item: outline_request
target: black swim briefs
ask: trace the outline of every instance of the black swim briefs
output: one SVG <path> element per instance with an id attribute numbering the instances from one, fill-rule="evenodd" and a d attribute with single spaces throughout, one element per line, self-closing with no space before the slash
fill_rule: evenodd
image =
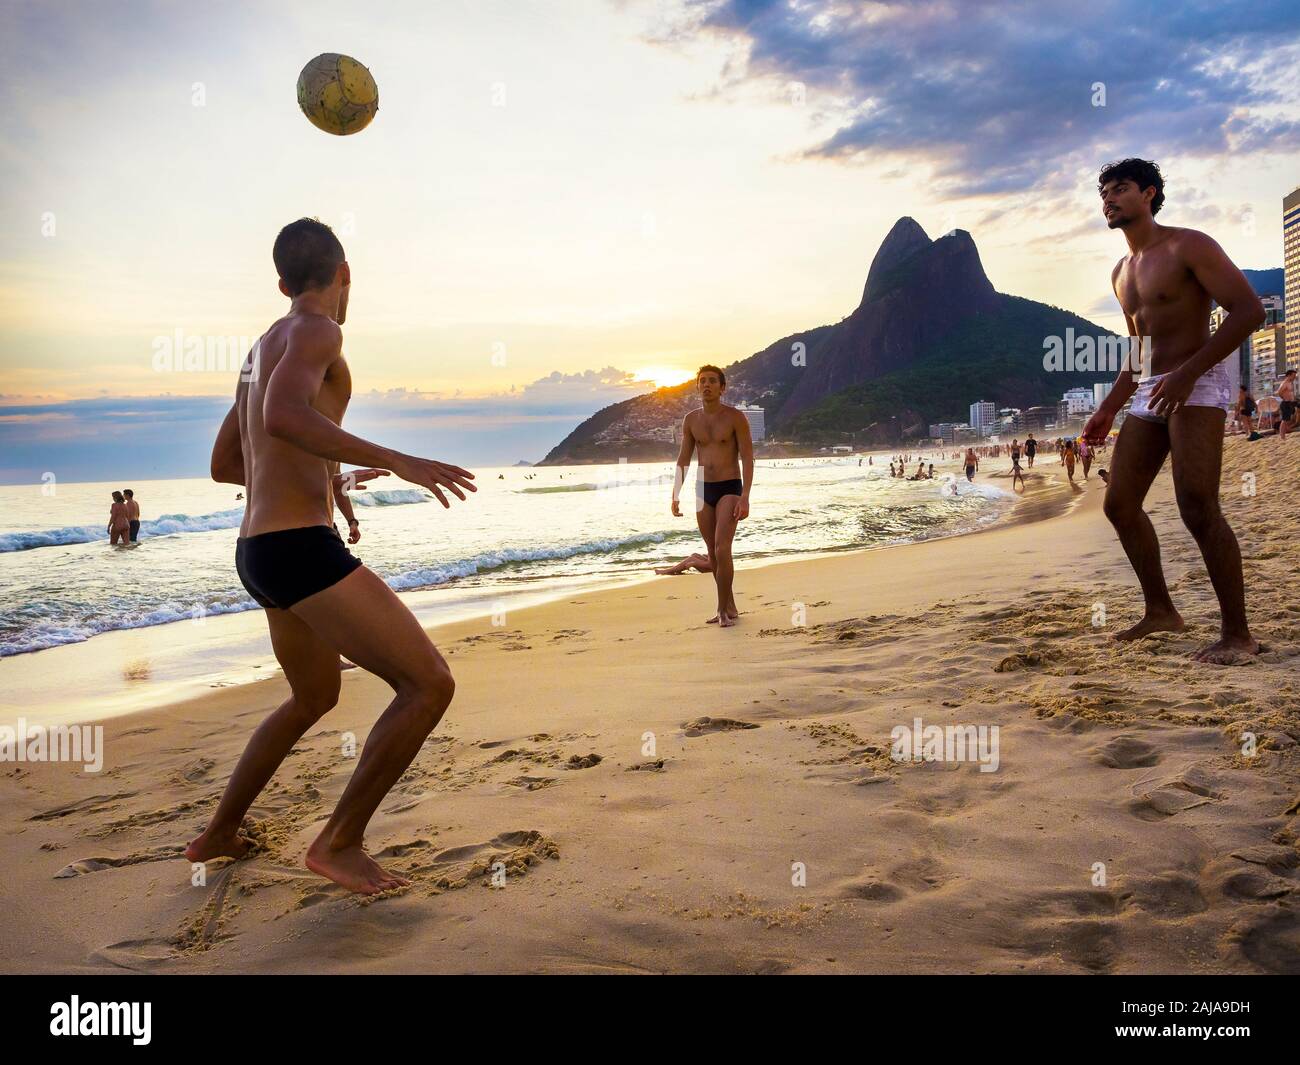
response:
<path id="1" fill-rule="evenodd" d="M 348 549 L 336 531 L 329 526 L 321 525 L 270 532 L 237 539 L 236 568 L 241 581 L 253 599 L 265 608 L 288 609 L 296 603 L 337 583 L 363 564 Z"/>
<path id="2" fill-rule="evenodd" d="M 703 482 L 703 500 L 706 506 L 716 507 L 723 497 L 729 495 L 741 496 L 743 491 L 743 483 L 739 478 L 730 480 L 713 482 Z"/>

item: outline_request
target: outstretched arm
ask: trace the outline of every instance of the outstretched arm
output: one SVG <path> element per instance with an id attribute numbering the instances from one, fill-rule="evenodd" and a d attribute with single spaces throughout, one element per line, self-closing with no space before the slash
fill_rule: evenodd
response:
<path id="1" fill-rule="evenodd" d="M 348 433 L 312 406 L 329 368 L 341 353 L 341 332 L 335 323 L 322 319 L 305 319 L 292 333 L 285 351 L 267 382 L 262 421 L 268 434 L 324 459 L 358 466 L 386 468 L 409 482 L 428 488 L 445 507 L 449 504 L 441 489 L 445 487 L 463 501 L 462 487 L 474 492 L 473 475 L 462 468 L 397 452 Z"/>
<path id="2" fill-rule="evenodd" d="M 682 442 L 676 463 L 671 507 L 673 515 L 678 517 L 682 516 L 680 508 L 680 494 L 695 446 L 695 442 L 691 430 L 691 416 L 689 413 L 684 420 L 682 430 Z"/>
<path id="3" fill-rule="evenodd" d="M 214 445 L 210 463 L 211 477 L 215 482 L 245 485 L 245 473 L 238 419 L 238 412 L 233 404 L 220 426 Z"/>
<path id="4" fill-rule="evenodd" d="M 737 520 L 742 520 L 748 516 L 750 504 L 750 495 L 753 481 L 755 465 L 751 431 L 748 420 L 744 415 L 738 412 L 736 430 L 738 450 L 741 462 L 743 482 L 741 498 L 736 515 Z"/>

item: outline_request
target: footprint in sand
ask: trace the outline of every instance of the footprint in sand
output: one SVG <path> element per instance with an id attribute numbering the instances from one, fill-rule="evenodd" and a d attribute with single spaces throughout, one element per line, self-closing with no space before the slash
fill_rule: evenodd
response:
<path id="1" fill-rule="evenodd" d="M 694 737 L 718 732 L 754 729 L 759 728 L 757 724 L 740 720 L 725 718 L 713 718 L 705 716 L 686 723 L 681 726 L 686 736 Z"/>
<path id="2" fill-rule="evenodd" d="M 1164 917 L 1181 917 L 1203 912 L 1209 907 L 1202 890 L 1199 878 L 1176 869 L 1149 877 L 1136 879 L 1126 885 L 1131 892 L 1134 903 L 1141 910 Z"/>
<path id="3" fill-rule="evenodd" d="M 28 820 L 41 821 L 58 819 L 74 813 L 98 813 L 115 805 L 118 801 L 134 797 L 138 792 L 124 792 L 104 795 L 96 795 L 45 811 L 32 815 Z"/>
<path id="4" fill-rule="evenodd" d="M 1300 915 L 1294 909 L 1275 909 L 1266 916 L 1255 920 L 1240 936 L 1241 948 L 1246 957 L 1268 973 L 1291 975 L 1300 975 Z"/>
<path id="5" fill-rule="evenodd" d="M 1110 768 L 1126 769 L 1155 766 L 1160 760 L 1160 753 L 1151 743 L 1127 733 L 1116 736 L 1087 752 L 1093 761 Z"/>
<path id="6" fill-rule="evenodd" d="M 179 844 L 162 846 L 120 857 L 107 856 L 82 859 L 71 863 L 55 874 L 53 878 L 60 879 L 75 877 L 111 868 L 117 868 L 146 863 L 171 860 L 183 852 L 183 846 Z"/>

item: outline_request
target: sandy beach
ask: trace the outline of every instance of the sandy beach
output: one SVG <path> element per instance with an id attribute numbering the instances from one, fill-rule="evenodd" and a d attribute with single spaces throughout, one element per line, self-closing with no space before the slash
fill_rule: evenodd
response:
<path id="1" fill-rule="evenodd" d="M 1068 491 L 1054 456 L 1043 456 L 1018 522 L 961 537 L 738 571 L 739 627 L 708 627 L 713 581 L 697 574 L 588 595 L 433 630 L 459 684 L 451 709 L 373 821 L 367 843 L 382 862 L 414 879 L 410 889 L 362 900 L 305 871 L 302 856 L 352 772 L 351 735 L 360 746 L 389 693 L 376 678 L 347 670 L 340 704 L 298 747 L 252 811 L 259 850 L 249 861 L 212 863 L 201 886 L 179 850 L 203 826 L 252 728 L 285 694 L 279 677 L 105 722 L 105 768 L 96 775 L 69 764 L 6 764 L 0 772 L 7 907 L 0 919 L 0 967 L 11 972 L 151 972 L 1300 973 L 1297 657 L 1300 607 L 1288 594 L 1300 559 L 1292 505 L 1300 444 L 1228 442 L 1223 481 L 1224 510 L 1242 542 L 1252 623 L 1267 649 L 1255 663 L 1233 669 L 1189 662 L 1188 654 L 1217 635 L 1215 601 L 1197 551 L 1176 514 L 1167 466 L 1148 499 L 1172 592 L 1189 630 L 1121 646 L 1109 636 L 1140 616 L 1138 585 L 1102 512 L 1099 478 Z M 895 762 L 890 730 L 922 724 L 998 727 L 996 771 L 969 761 Z"/>

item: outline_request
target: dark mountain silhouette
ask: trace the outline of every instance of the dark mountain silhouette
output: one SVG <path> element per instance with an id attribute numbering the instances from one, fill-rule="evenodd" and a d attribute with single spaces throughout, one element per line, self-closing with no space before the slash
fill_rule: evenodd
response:
<path id="1" fill-rule="evenodd" d="M 970 402 L 983 398 L 1003 407 L 1054 403 L 1068 386 L 1113 378 L 1113 373 L 1051 373 L 1043 366 L 1044 340 L 1072 329 L 1076 335 L 1111 336 L 1110 332 L 1058 308 L 998 293 L 986 276 L 972 236 L 960 229 L 932 241 L 918 223 L 906 216 L 894 224 L 872 260 L 860 304 L 842 321 L 784 337 L 760 352 L 727 367 L 727 403 L 753 403 L 765 408 L 769 435 L 805 443 L 843 442 L 856 433 L 858 443 L 886 444 L 924 433 L 930 420 L 966 421 Z M 673 430 L 698 402 L 693 381 L 611 405 L 582 423 L 545 457 L 544 464 L 669 458 L 674 454 Z"/>

